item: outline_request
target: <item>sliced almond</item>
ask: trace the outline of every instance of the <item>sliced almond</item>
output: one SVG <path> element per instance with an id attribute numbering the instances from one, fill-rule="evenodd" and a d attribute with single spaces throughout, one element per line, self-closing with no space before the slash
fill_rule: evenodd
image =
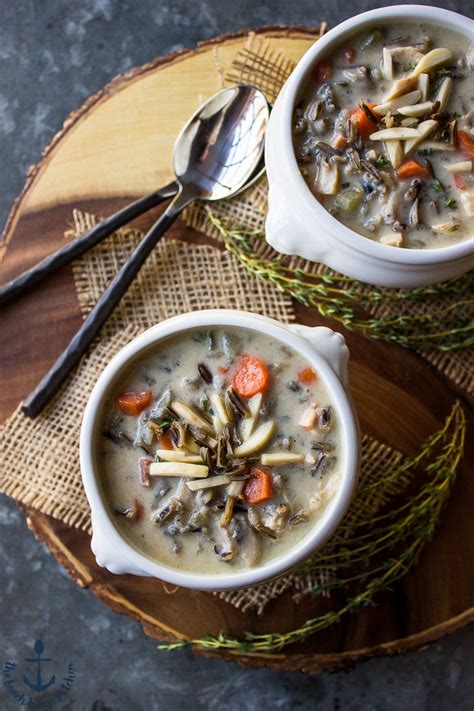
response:
<path id="1" fill-rule="evenodd" d="M 224 424 L 223 423 L 217 415 L 213 415 L 212 418 L 212 423 L 215 433 L 219 434 L 220 433 L 222 432 L 224 428 Z"/>
<path id="2" fill-rule="evenodd" d="M 390 91 L 388 95 L 384 98 L 384 102 L 387 102 L 400 96 L 416 89 L 418 82 L 417 75 L 412 74 L 401 78 L 395 82 Z"/>
<path id="3" fill-rule="evenodd" d="M 431 225 L 431 229 L 435 232 L 441 234 L 450 234 L 458 231 L 461 225 L 458 223 L 453 221 L 449 221 L 451 222 L 439 223 L 435 225 Z"/>
<path id="4" fill-rule="evenodd" d="M 406 155 L 408 153 L 412 150 L 428 137 L 437 126 L 438 122 L 435 120 L 430 119 L 420 123 L 417 129 L 418 136 L 406 141 L 404 150 Z M 409 128 L 404 130 L 410 130 Z"/>
<path id="5" fill-rule="evenodd" d="M 424 102 L 409 106 L 404 106 L 397 109 L 398 113 L 410 117 L 418 117 L 422 116 L 430 110 L 433 106 L 433 102 L 429 101 Z"/>
<path id="6" fill-rule="evenodd" d="M 414 118 L 410 118 L 408 117 L 401 120 L 401 125 L 407 127 L 416 127 L 418 123 L 418 119 Z"/>
<path id="7" fill-rule="evenodd" d="M 244 441 L 249 438 L 253 431 L 257 420 L 263 397 L 262 393 L 258 393 L 247 401 L 247 406 L 249 410 L 250 414 L 249 416 L 244 418 L 241 423 L 241 434 Z"/>
<path id="8" fill-rule="evenodd" d="M 273 434 L 274 428 L 274 421 L 269 420 L 258 427 L 256 431 L 245 441 L 234 450 L 235 457 L 248 456 L 256 452 L 266 445 Z"/>
<path id="9" fill-rule="evenodd" d="M 418 145 L 418 150 L 444 151 L 451 151 L 451 152 L 455 150 L 454 146 L 445 143 L 441 141 L 424 141 Z"/>
<path id="10" fill-rule="evenodd" d="M 394 112 L 398 107 L 415 104 L 421 97 L 421 91 L 417 89 L 413 91 L 391 100 L 375 106 L 372 110 L 375 113 L 379 115 L 386 115 L 389 111 Z"/>
<path id="11" fill-rule="evenodd" d="M 436 68 L 450 63 L 453 59 L 453 54 L 448 48 L 436 48 L 427 53 L 418 63 L 413 71 L 413 76 L 416 77 L 422 73 L 426 73 Z"/>
<path id="12" fill-rule="evenodd" d="M 174 449 L 176 450 L 157 449 L 155 454 L 161 459 L 167 462 L 199 463 L 203 464 L 202 463 L 202 458 L 197 454 L 191 454 L 184 450 Z"/>
<path id="13" fill-rule="evenodd" d="M 261 464 L 268 466 L 273 466 L 286 464 L 300 462 L 304 460 L 304 455 L 290 452 L 283 451 L 281 452 L 267 453 L 261 455 Z"/>
<path id="14" fill-rule="evenodd" d="M 386 47 L 383 48 L 382 65 L 382 70 L 384 78 L 388 81 L 393 81 L 393 63 L 391 51 Z"/>
<path id="15" fill-rule="evenodd" d="M 474 190 L 469 191 L 460 191 L 459 195 L 462 206 L 465 212 L 468 217 L 474 217 Z"/>
<path id="16" fill-rule="evenodd" d="M 338 166 L 337 162 L 330 163 L 324 160 L 320 165 L 315 186 L 318 193 L 324 195 L 335 195 L 339 192 L 340 184 L 340 178 Z"/>
<path id="17" fill-rule="evenodd" d="M 444 165 L 445 170 L 451 173 L 468 172 L 472 171 L 473 166 L 472 161 L 460 161 L 462 162 L 453 163 Z"/>
<path id="18" fill-rule="evenodd" d="M 422 101 L 426 101 L 428 96 L 429 86 L 429 75 L 426 73 L 421 73 L 418 77 L 418 87 L 421 93 L 421 97 Z"/>
<path id="19" fill-rule="evenodd" d="M 238 480 L 234 481 L 231 481 L 227 488 L 227 493 L 229 497 L 239 497 L 242 492 L 243 488 L 245 484 L 245 480 Z"/>
<path id="20" fill-rule="evenodd" d="M 202 464 L 197 464 L 177 462 L 153 462 L 150 464 L 149 471 L 150 475 L 154 476 L 177 477 L 181 477 L 204 478 L 208 476 L 209 471 L 208 467 Z"/>
<path id="21" fill-rule="evenodd" d="M 217 393 L 211 393 L 210 400 L 214 410 L 215 414 L 224 426 L 230 422 L 225 406 L 222 396 Z"/>
<path id="22" fill-rule="evenodd" d="M 191 435 L 190 433 L 186 433 L 184 445 L 186 449 L 190 452 L 194 454 L 199 454 L 200 452 L 200 446 L 196 443 L 194 439 Z"/>
<path id="23" fill-rule="evenodd" d="M 192 491 L 196 491 L 202 489 L 215 487 L 225 485 L 231 482 L 230 475 L 225 474 L 216 476 L 206 478 L 208 479 L 202 480 L 192 481 L 186 482 L 187 487 Z"/>
<path id="24" fill-rule="evenodd" d="M 419 133 L 417 129 L 404 127 L 392 127 L 394 128 L 385 129 L 373 133 L 370 137 L 371 140 L 380 141 L 386 141 L 414 140 L 419 137 Z"/>
<path id="25" fill-rule="evenodd" d="M 394 232 L 381 236 L 379 242 L 387 246 L 400 247 L 403 245 L 403 234 L 400 232 Z"/>
<path id="26" fill-rule="evenodd" d="M 435 100 L 440 102 L 438 111 L 441 113 L 445 111 L 450 97 L 453 85 L 453 81 L 451 77 L 445 77 L 442 81 L 440 85 L 436 95 Z"/>
<path id="27" fill-rule="evenodd" d="M 203 429 L 206 433 L 211 434 L 213 433 L 213 429 L 210 423 L 202 417 L 194 410 L 186 404 L 179 401 L 173 401 L 171 405 L 172 409 L 183 419 L 188 423 Z"/>
<path id="28" fill-rule="evenodd" d="M 393 61 L 409 64 L 413 64 L 419 62 L 423 58 L 424 54 L 414 47 L 410 46 L 406 46 L 402 47 L 393 47 L 390 51 Z"/>
<path id="29" fill-rule="evenodd" d="M 387 154 L 394 169 L 396 169 L 400 166 L 403 161 L 404 153 L 402 143 L 399 141 L 386 141 L 385 147 Z"/>
<path id="30" fill-rule="evenodd" d="M 311 429 L 315 426 L 317 417 L 317 405 L 315 402 L 311 402 L 306 408 L 303 413 L 300 419 L 298 424 L 302 427 L 306 429 Z"/>

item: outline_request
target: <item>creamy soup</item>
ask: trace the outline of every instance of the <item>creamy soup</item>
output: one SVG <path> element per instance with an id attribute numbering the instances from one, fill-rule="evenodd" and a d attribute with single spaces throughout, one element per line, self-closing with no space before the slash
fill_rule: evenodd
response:
<path id="1" fill-rule="evenodd" d="M 263 564 L 292 547 L 310 531 L 338 489 L 340 477 L 338 471 L 341 455 L 337 412 L 318 373 L 297 353 L 281 342 L 253 330 L 229 328 L 191 331 L 168 339 L 146 352 L 115 385 L 103 408 L 101 425 L 96 448 L 102 493 L 118 530 L 137 550 L 174 569 L 212 574 L 221 571 L 236 571 Z"/>
<path id="2" fill-rule="evenodd" d="M 474 191 L 473 167 L 474 143 L 472 126 L 474 45 L 468 39 L 442 27 L 397 23 L 367 30 L 351 38 L 315 66 L 295 109 L 293 127 L 295 150 L 300 169 L 310 189 L 327 210 L 348 227 L 369 238 L 394 247 L 419 248 L 440 248 L 473 237 Z"/>

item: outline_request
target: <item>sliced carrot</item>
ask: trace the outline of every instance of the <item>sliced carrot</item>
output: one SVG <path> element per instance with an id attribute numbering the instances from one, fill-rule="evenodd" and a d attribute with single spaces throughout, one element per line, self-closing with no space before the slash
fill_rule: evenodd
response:
<path id="1" fill-rule="evenodd" d="M 332 74 L 332 66 L 331 62 L 327 61 L 321 61 L 313 68 L 312 73 L 313 78 L 319 83 L 324 83 L 328 81 Z"/>
<path id="2" fill-rule="evenodd" d="M 139 463 L 139 479 L 142 486 L 149 487 L 151 483 L 150 467 L 151 461 L 150 459 L 140 458 Z"/>
<path id="3" fill-rule="evenodd" d="M 457 146 L 459 151 L 467 158 L 474 161 L 474 138 L 464 131 L 457 131 Z"/>
<path id="4" fill-rule="evenodd" d="M 316 372 L 312 368 L 308 367 L 304 367 L 298 371 L 298 378 L 302 384 L 310 384 L 316 381 L 317 377 Z"/>
<path id="5" fill-rule="evenodd" d="M 430 172 L 428 168 L 417 161 L 413 159 L 409 159 L 400 165 L 396 172 L 397 176 L 402 180 L 406 180 L 414 178 L 428 179 L 428 178 L 432 177 Z"/>
<path id="6" fill-rule="evenodd" d="M 232 384 L 237 393 L 243 397 L 249 398 L 260 392 L 264 392 L 269 386 L 270 382 L 270 375 L 266 364 L 256 356 L 245 355 L 240 358 L 232 379 Z"/>
<path id="7" fill-rule="evenodd" d="M 356 51 L 352 48 L 345 48 L 343 52 L 345 59 L 349 62 L 347 63 L 352 63 L 354 60 L 356 55 Z"/>
<path id="8" fill-rule="evenodd" d="M 159 448 L 168 450 L 172 450 L 174 447 L 173 442 L 169 433 L 165 432 L 167 433 L 163 433 L 157 437 L 159 446 Z"/>
<path id="9" fill-rule="evenodd" d="M 146 408 L 151 404 L 152 398 L 152 393 L 149 389 L 148 391 L 136 392 L 129 392 L 121 394 L 118 399 L 118 408 L 125 414 L 131 416 L 137 416 Z"/>
<path id="10" fill-rule="evenodd" d="M 359 107 L 352 112 L 351 119 L 359 135 L 366 139 L 377 129 L 377 123 L 371 120 L 363 110 L 363 109 Z M 369 109 L 373 109 L 376 105 L 375 103 L 368 103 L 367 105 Z"/>
<path id="11" fill-rule="evenodd" d="M 272 478 L 270 470 L 262 466 L 255 466 L 250 469 L 251 477 L 246 480 L 242 493 L 245 501 L 250 504 L 259 504 L 267 501 L 273 498 L 273 493 Z"/>

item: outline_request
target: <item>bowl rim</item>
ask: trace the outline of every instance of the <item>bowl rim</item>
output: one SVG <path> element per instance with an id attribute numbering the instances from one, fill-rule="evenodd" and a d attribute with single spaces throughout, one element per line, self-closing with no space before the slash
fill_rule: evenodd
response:
<path id="1" fill-rule="evenodd" d="M 220 590 L 240 588 L 270 579 L 289 569 L 309 555 L 332 535 L 348 507 L 357 482 L 359 461 L 359 435 L 357 419 L 350 398 L 338 377 L 326 360 L 316 352 L 310 342 L 276 320 L 248 312 L 217 309 L 185 313 L 166 320 L 152 327 L 136 337 L 116 354 L 98 378 L 85 409 L 80 434 L 80 459 L 82 480 L 92 513 L 93 526 L 101 539 L 105 541 L 130 569 L 138 569 L 149 575 L 183 587 L 205 590 Z M 104 400 L 120 375 L 141 353 L 172 335 L 207 326 L 228 326 L 254 329 L 287 343 L 314 365 L 320 375 L 337 410 L 342 443 L 343 461 L 340 468 L 341 480 L 338 490 L 321 517 L 302 539 L 287 551 L 264 565 L 231 573 L 209 573 L 183 572 L 155 561 L 143 554 L 124 538 L 114 524 L 103 497 L 94 463 L 94 445 L 98 420 Z"/>
<path id="2" fill-rule="evenodd" d="M 302 57 L 288 79 L 280 95 L 280 149 L 282 157 L 286 164 L 285 169 L 281 173 L 300 194 L 305 210 L 314 213 L 314 220 L 326 220 L 330 225 L 332 234 L 350 248 L 358 251 L 369 257 L 409 267 L 426 266 L 457 261 L 474 253 L 474 235 L 460 243 L 438 248 L 397 249 L 374 241 L 349 228 L 334 217 L 316 199 L 301 174 L 294 151 L 291 126 L 295 102 L 299 92 L 309 73 L 319 57 L 323 56 L 339 42 L 342 36 L 355 34 L 366 25 L 385 20 L 402 19 L 408 22 L 421 19 L 430 24 L 440 23 L 473 40 L 474 21 L 459 13 L 428 5 L 395 5 L 371 10 L 347 19 L 330 30 L 313 44 Z"/>

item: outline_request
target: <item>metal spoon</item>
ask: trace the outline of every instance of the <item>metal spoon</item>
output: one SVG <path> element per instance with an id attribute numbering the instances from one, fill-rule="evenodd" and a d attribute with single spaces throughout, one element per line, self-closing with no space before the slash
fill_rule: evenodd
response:
<path id="1" fill-rule="evenodd" d="M 214 201 L 230 197 L 238 192 L 252 176 L 262 157 L 265 134 L 269 116 L 269 108 L 264 96 L 260 91 L 248 86 L 237 86 L 223 90 L 210 99 L 192 116 L 177 138 L 173 153 L 173 165 L 180 191 L 140 243 L 111 282 L 70 343 L 22 406 L 23 412 L 32 418 L 37 416 L 51 400 L 97 335 L 131 283 L 155 245 L 184 208 L 196 200 Z"/>
<path id="2" fill-rule="evenodd" d="M 178 192 L 180 187 L 176 179 L 168 184 L 137 200 L 102 220 L 80 236 L 68 242 L 62 247 L 46 257 L 41 261 L 0 287 L 0 307 L 27 293 L 30 289 L 104 240 L 118 229 L 167 200 L 174 197 Z M 238 192 L 245 190 L 260 178 L 265 171 L 263 155 L 251 177 L 241 188 Z"/>

